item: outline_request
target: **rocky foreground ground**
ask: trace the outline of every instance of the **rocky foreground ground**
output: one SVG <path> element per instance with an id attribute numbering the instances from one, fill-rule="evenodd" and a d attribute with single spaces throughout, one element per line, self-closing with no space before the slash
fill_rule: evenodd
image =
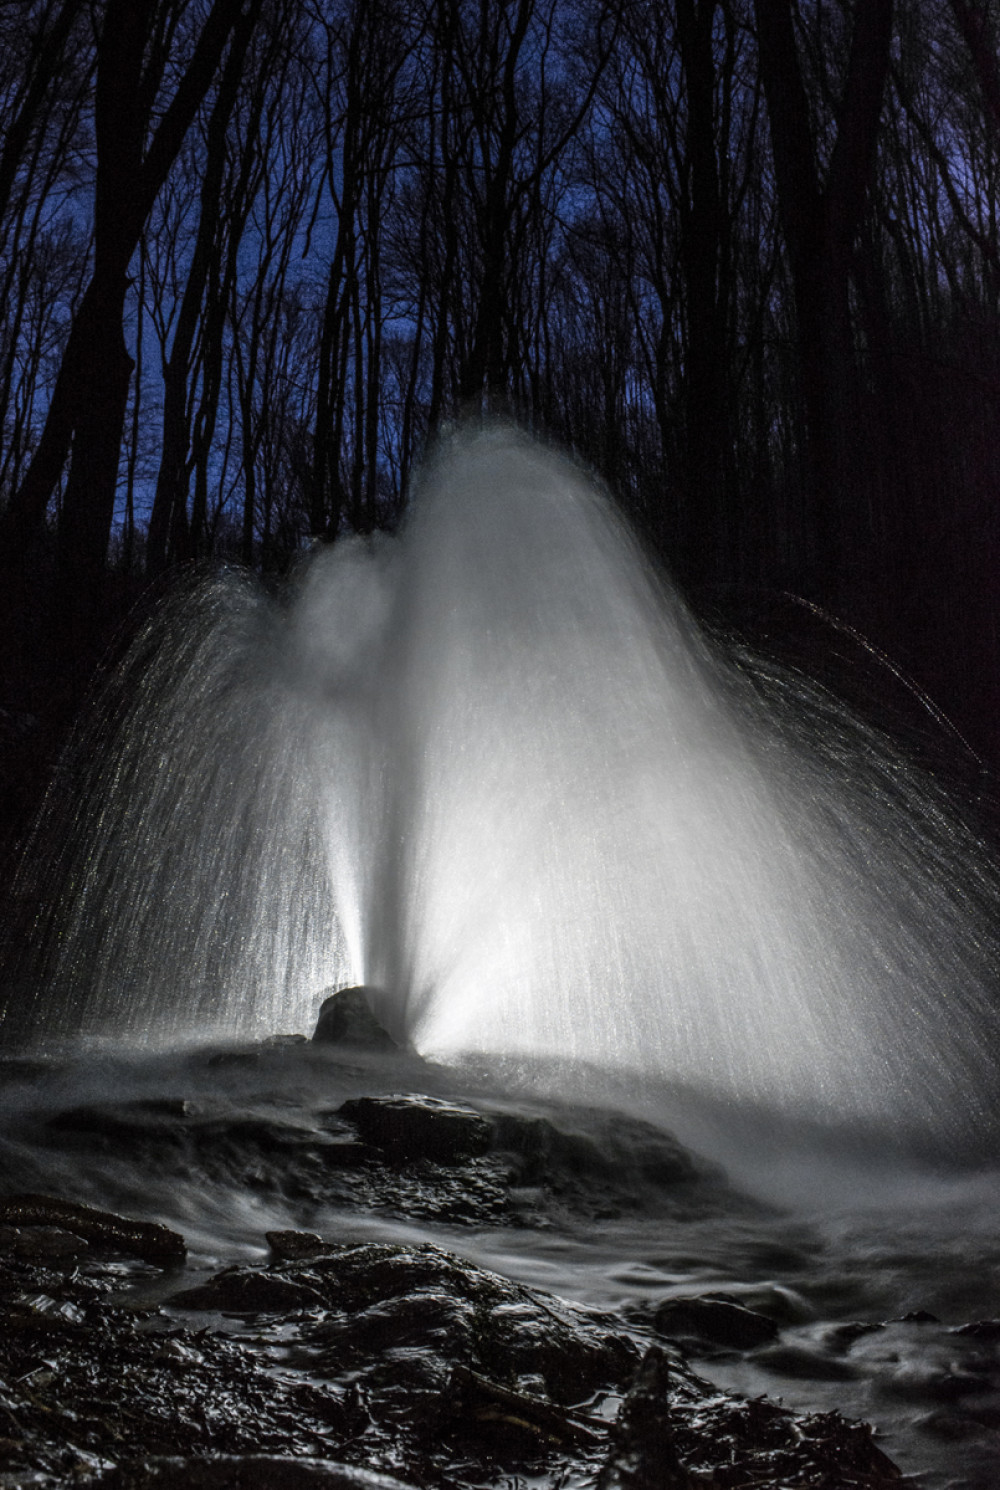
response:
<path id="1" fill-rule="evenodd" d="M 686 1361 L 685 1341 L 736 1353 L 760 1349 L 779 1333 L 776 1321 L 722 1294 L 667 1300 L 659 1308 L 622 1315 L 588 1309 L 507 1280 L 430 1243 L 343 1242 L 298 1229 L 267 1232 L 268 1262 L 230 1266 L 207 1277 L 187 1268 L 185 1240 L 178 1232 L 21 1188 L 0 1199 L 0 1486 L 148 1490 L 376 1490 L 380 1487 L 592 1487 L 596 1490 L 756 1490 L 760 1487 L 875 1490 L 901 1483 L 901 1473 L 876 1446 L 870 1429 L 832 1412 L 799 1416 L 765 1397 L 746 1401 L 702 1380 Z M 249 1122 L 237 1133 L 160 1102 L 69 1109 L 52 1121 L 62 1143 L 131 1150 L 158 1168 L 201 1164 L 207 1174 L 237 1145 L 249 1184 L 331 1188 L 360 1207 L 517 1225 L 519 1206 L 584 1206 L 586 1156 L 543 1120 L 484 1114 L 436 1099 L 413 1095 L 353 1098 L 331 1115 L 320 1148 L 303 1133 Z M 644 1172 L 619 1181 L 673 1189 L 678 1205 L 703 1204 L 713 1182 L 680 1147 L 632 1133 L 628 1152 Z M 615 1176 L 607 1174 L 600 1194 L 613 1197 Z"/>

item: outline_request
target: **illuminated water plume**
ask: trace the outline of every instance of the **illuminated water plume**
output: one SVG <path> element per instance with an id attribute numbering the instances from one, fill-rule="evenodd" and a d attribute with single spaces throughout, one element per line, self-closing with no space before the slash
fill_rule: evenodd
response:
<path id="1" fill-rule="evenodd" d="M 217 576 L 172 603 L 140 640 L 112 697 L 117 742 L 95 767 L 62 863 L 63 903 L 49 931 L 50 973 L 40 1017 L 45 1026 L 149 1039 L 309 1028 L 326 987 L 361 982 L 386 990 L 379 1012 L 394 1033 L 437 1057 L 471 1051 L 562 1058 L 659 1075 L 724 1099 L 958 1136 L 989 1121 L 998 1037 L 994 876 L 984 854 L 924 782 L 818 689 L 712 645 L 642 555 L 606 500 L 572 464 L 506 430 L 446 441 L 424 473 L 409 522 L 399 539 L 345 541 L 317 555 L 281 604 L 239 573 Z"/>

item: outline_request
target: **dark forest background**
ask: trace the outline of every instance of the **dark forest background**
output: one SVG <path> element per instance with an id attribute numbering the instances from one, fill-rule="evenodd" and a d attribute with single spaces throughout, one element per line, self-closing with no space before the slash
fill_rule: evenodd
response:
<path id="1" fill-rule="evenodd" d="M 16 835 L 99 657 L 179 566 L 226 558 L 279 575 L 314 541 L 396 525 L 427 436 L 451 418 L 509 413 L 589 460 L 702 613 L 871 671 L 873 654 L 843 628 L 853 628 L 931 696 L 990 768 L 1000 764 L 1000 76 L 998 0 L 170 0 L 0 0 L 0 735 L 9 789 L 4 828 Z"/>

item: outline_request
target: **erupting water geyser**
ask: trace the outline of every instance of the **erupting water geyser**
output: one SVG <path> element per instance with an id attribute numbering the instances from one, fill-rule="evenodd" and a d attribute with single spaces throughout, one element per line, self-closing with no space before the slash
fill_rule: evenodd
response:
<path id="1" fill-rule="evenodd" d="M 404 531 L 395 539 L 345 541 L 317 554 L 280 603 L 240 573 L 219 574 L 170 603 L 137 643 L 105 710 L 117 720 L 115 743 L 94 768 L 59 862 L 57 906 L 37 932 L 47 967 L 32 1018 L 41 1032 L 105 1033 L 145 1040 L 311 1028 L 322 990 L 342 982 L 384 988 L 380 1018 L 423 1053 L 447 1058 L 471 1051 L 578 1061 L 656 1075 L 727 1101 L 958 1136 L 991 1122 L 999 1034 L 995 876 L 984 853 L 928 785 L 817 688 L 721 650 L 701 633 L 596 488 L 574 465 L 506 429 L 448 438 L 425 470 Z"/>

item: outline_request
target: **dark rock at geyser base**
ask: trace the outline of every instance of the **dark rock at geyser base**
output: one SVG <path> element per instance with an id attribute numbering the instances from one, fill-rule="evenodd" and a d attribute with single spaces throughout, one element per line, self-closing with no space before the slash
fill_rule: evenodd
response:
<path id="1" fill-rule="evenodd" d="M 109 1262 L 94 1251 L 70 1267 L 42 1264 L 0 1252 L 0 1462 L 3 1485 L 74 1486 L 106 1490 L 442 1490 L 497 1484 L 597 1485 L 600 1490 L 692 1490 L 702 1486 L 885 1490 L 900 1483 L 899 1472 L 874 1445 L 869 1429 L 832 1413 L 797 1415 L 765 1399 L 747 1401 L 701 1381 L 676 1349 L 613 1314 L 571 1304 L 510 1281 L 432 1245 L 339 1244 L 309 1236 L 304 1245 L 323 1250 L 299 1261 L 225 1269 L 194 1289 L 161 1287 L 156 1303 L 136 1301 L 129 1289 L 156 1276 L 148 1264 Z"/>
<path id="2" fill-rule="evenodd" d="M 361 985 L 333 990 L 323 997 L 310 1043 L 323 1047 L 338 1048 L 349 1051 L 387 1053 L 401 1048 L 376 1017 L 370 1005 L 369 997 L 374 991 Z M 267 1050 L 308 1042 L 307 1037 L 300 1034 L 278 1034 L 260 1042 L 253 1048 L 226 1049 L 214 1052 L 207 1059 L 208 1067 L 215 1069 L 256 1067 Z"/>
<path id="3" fill-rule="evenodd" d="M 368 996 L 370 991 L 361 985 L 333 991 L 323 999 L 312 1039 L 315 1043 L 379 1050 L 398 1049 L 397 1043 L 377 1019 L 371 1008 Z"/>

